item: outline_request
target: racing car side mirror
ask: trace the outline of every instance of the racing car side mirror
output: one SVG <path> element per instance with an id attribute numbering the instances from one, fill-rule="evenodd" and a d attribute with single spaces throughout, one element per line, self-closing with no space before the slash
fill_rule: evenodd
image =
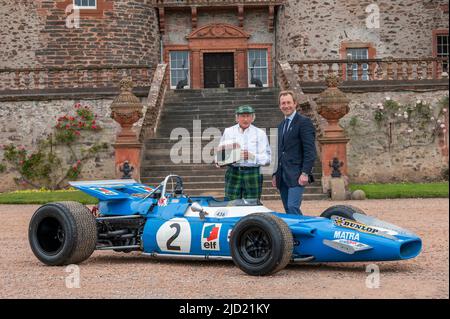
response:
<path id="1" fill-rule="evenodd" d="M 199 214 L 200 219 L 205 219 L 205 216 L 208 214 L 199 203 L 195 202 L 191 205 L 191 210 L 195 212 L 198 212 Z"/>

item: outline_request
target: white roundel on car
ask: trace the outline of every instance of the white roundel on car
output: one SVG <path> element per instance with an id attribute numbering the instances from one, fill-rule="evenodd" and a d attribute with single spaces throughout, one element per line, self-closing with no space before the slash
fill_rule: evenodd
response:
<path id="1" fill-rule="evenodd" d="M 204 206 L 203 210 L 208 214 L 207 217 L 222 218 L 243 217 L 255 213 L 271 213 L 274 211 L 261 205 L 259 206 L 238 206 L 218 207 Z M 200 213 L 193 211 L 190 206 L 186 211 L 184 215 L 186 217 L 198 217 Z"/>
<path id="2" fill-rule="evenodd" d="M 157 232 L 156 237 L 157 243 L 160 250 L 165 252 L 182 253 L 189 253 L 191 244 L 191 228 L 189 222 L 184 218 L 173 218 L 161 225 Z"/>

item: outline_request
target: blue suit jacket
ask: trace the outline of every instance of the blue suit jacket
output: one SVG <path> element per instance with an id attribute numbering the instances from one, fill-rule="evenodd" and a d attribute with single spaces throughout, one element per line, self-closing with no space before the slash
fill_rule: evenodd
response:
<path id="1" fill-rule="evenodd" d="M 277 188 L 280 188 L 280 182 L 282 177 L 288 187 L 292 187 L 299 186 L 298 180 L 302 172 L 312 176 L 312 170 L 316 156 L 315 135 L 315 129 L 311 120 L 307 117 L 301 115 L 297 112 L 292 121 L 287 132 L 285 133 L 284 142 L 282 138 L 283 121 L 278 125 L 278 164 L 277 169 L 274 174 L 276 176 L 277 184 Z"/>

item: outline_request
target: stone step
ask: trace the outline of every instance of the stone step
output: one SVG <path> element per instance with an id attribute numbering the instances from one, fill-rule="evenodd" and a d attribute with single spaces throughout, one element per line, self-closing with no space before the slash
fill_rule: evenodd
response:
<path id="1" fill-rule="evenodd" d="M 211 136 L 206 136 L 205 139 L 195 138 L 195 141 L 192 140 L 192 137 L 182 139 L 179 136 L 174 139 L 170 139 L 170 130 L 168 134 L 164 135 L 157 136 L 157 139 L 161 141 L 159 143 L 153 139 L 145 141 L 145 145 L 146 149 L 150 150 L 159 149 L 171 149 L 176 142 L 178 146 L 190 146 L 192 147 L 194 143 L 199 144 L 201 143 L 202 147 L 206 146 L 208 144 L 214 140 Z M 276 135 L 268 135 L 269 143 L 276 140 Z M 218 143 L 220 140 L 218 135 L 217 140 L 214 144 Z M 192 136 L 192 131 L 190 131 L 190 136 Z M 167 134 L 167 131 L 163 132 Z M 271 130 L 266 130 L 269 131 Z"/>
<path id="2" fill-rule="evenodd" d="M 197 182 L 190 182 L 184 181 L 183 184 L 184 188 L 187 192 L 191 190 L 196 190 L 201 189 L 205 190 L 214 189 L 224 189 L 225 185 L 225 181 L 219 181 Z M 305 193 L 316 193 L 322 191 L 322 187 L 318 184 L 312 184 L 305 188 Z M 274 192 L 276 189 L 272 187 L 271 180 L 264 180 L 263 183 L 263 188 L 264 192 Z M 149 181 L 142 179 L 140 180 L 146 184 L 156 185 L 160 183 L 152 183 Z"/>
<path id="3" fill-rule="evenodd" d="M 190 182 L 209 182 L 213 181 L 218 182 L 223 182 L 225 177 L 225 170 L 218 169 L 216 172 L 212 171 L 196 170 L 176 171 L 156 172 L 158 171 L 144 170 L 142 171 L 141 180 L 154 184 L 158 184 L 163 181 L 166 176 L 170 174 L 177 175 L 182 177 L 183 181 Z M 321 178 L 322 176 L 321 172 L 316 171 L 312 173 L 315 180 L 314 184 L 315 183 L 320 183 Z M 264 180 L 270 181 L 272 174 L 272 170 L 267 171 L 262 171 Z"/>
<path id="4" fill-rule="evenodd" d="M 174 170 L 178 171 L 195 170 L 208 170 L 212 171 L 215 169 L 217 169 L 214 164 L 208 162 L 213 160 L 213 155 L 209 155 L 210 157 L 195 158 L 195 161 L 201 161 L 201 163 L 195 163 L 194 158 L 192 153 L 188 156 L 181 158 L 181 155 L 171 157 L 165 154 L 155 154 L 145 153 L 141 166 L 146 169 L 150 170 L 152 166 L 164 167 L 160 170 L 165 172 L 168 170 L 172 171 Z M 321 173 L 321 163 L 315 163 L 313 169 L 313 173 Z M 272 163 L 275 163 L 276 159 L 272 158 Z M 268 171 L 265 167 L 263 171 Z"/>
<path id="5" fill-rule="evenodd" d="M 219 172 L 218 174 L 202 175 L 181 175 L 183 182 L 188 183 L 196 182 L 197 183 L 209 182 L 213 181 L 220 182 L 224 182 L 224 172 Z M 141 176 L 141 181 L 153 185 L 158 184 L 165 179 L 166 175 L 162 174 L 158 176 L 150 176 L 152 175 L 145 176 Z M 264 181 L 271 181 L 271 175 L 264 175 Z M 320 178 L 322 174 L 315 173 L 314 178 Z"/>
<path id="6" fill-rule="evenodd" d="M 172 134 L 185 132 L 186 129 L 190 134 L 191 137 L 193 133 L 194 123 L 191 119 L 186 121 L 180 121 L 177 123 L 175 122 L 163 123 L 157 128 L 156 135 L 160 137 L 170 137 Z M 201 131 L 202 134 L 208 132 L 203 132 L 207 129 L 215 129 L 214 133 L 217 134 L 217 130 L 219 130 L 221 135 L 227 127 L 228 128 L 236 124 L 232 122 L 223 123 L 219 123 L 203 122 L 203 121 L 195 124 L 196 129 Z M 266 134 L 271 132 L 273 136 L 277 131 L 277 127 L 278 123 L 270 123 L 256 122 L 255 120 L 255 126 L 263 130 L 266 130 Z M 178 128 L 179 129 L 183 129 L 183 131 L 177 132 L 173 132 L 173 130 Z"/>
<path id="7" fill-rule="evenodd" d="M 194 89 L 172 90 L 168 90 L 166 94 L 168 96 L 186 97 L 193 96 L 230 96 L 237 95 L 241 96 L 258 94 L 262 95 L 267 94 L 278 94 L 279 90 L 278 88 L 227 88 L 225 89 Z"/>
<path id="8" fill-rule="evenodd" d="M 208 194 L 209 193 L 219 193 L 224 194 L 224 186 L 219 184 L 220 185 L 211 185 L 211 187 L 205 187 L 200 185 L 200 186 L 196 188 L 192 188 L 184 187 L 184 192 L 189 195 L 194 195 L 200 193 Z M 263 195 L 278 195 L 279 197 L 279 192 L 276 188 L 270 187 L 263 187 Z M 305 188 L 305 194 L 318 194 L 318 191 L 322 192 L 321 191 L 321 187 L 319 186 L 309 186 Z"/>
<path id="9" fill-rule="evenodd" d="M 269 108 L 273 108 L 278 109 L 278 106 L 275 104 L 277 100 L 265 100 L 243 101 L 231 101 L 229 102 L 218 99 L 214 100 L 206 101 L 204 100 L 196 102 L 187 102 L 183 101 L 171 102 L 165 101 L 164 110 L 167 109 L 171 110 L 179 108 L 187 109 L 192 108 L 198 108 L 202 110 L 214 108 L 214 110 L 218 110 L 235 108 L 240 105 L 244 104 L 248 104 L 252 105 L 256 109 Z"/>
<path id="10" fill-rule="evenodd" d="M 182 117 L 176 116 L 167 116 L 161 119 L 163 124 L 158 127 L 168 127 L 172 126 L 185 127 L 191 127 L 194 125 L 194 121 L 196 121 L 196 125 L 210 125 L 219 126 L 224 128 L 236 125 L 234 115 L 224 116 L 217 114 L 214 116 L 209 117 L 201 116 L 186 116 Z M 257 127 L 278 127 L 278 126 L 282 119 L 273 114 L 266 117 L 257 117 L 253 124 Z"/>
<path id="11" fill-rule="evenodd" d="M 190 160 L 193 161 L 192 147 L 197 144 L 203 148 L 214 140 L 210 137 L 206 140 L 195 138 L 170 140 L 169 137 L 175 128 L 186 128 L 192 137 L 193 131 L 193 120 L 201 120 L 201 134 L 206 128 L 215 127 L 222 133 L 225 128 L 234 125 L 234 113 L 237 106 L 245 104 L 249 104 L 254 107 L 257 117 L 254 124 L 258 127 L 267 129 L 269 141 L 276 140 L 276 128 L 283 118 L 277 106 L 278 89 L 213 89 L 191 90 L 170 90 L 166 93 L 164 106 L 157 132 L 157 137 L 146 141 L 141 173 L 143 182 L 153 185 L 159 184 L 168 174 L 177 174 L 183 178 L 186 193 L 193 196 L 200 195 L 223 197 L 224 193 L 224 179 L 226 168 L 216 168 L 214 164 L 196 163 L 184 163 L 174 164 L 170 158 L 170 152 L 174 145 L 190 147 Z M 317 161 L 313 170 L 316 182 L 308 186 L 305 192 L 304 199 L 322 199 L 327 198 L 327 194 L 322 194 L 321 179 L 321 163 Z M 271 184 L 271 173 L 274 167 L 267 167 L 262 169 L 264 176 L 262 200 L 279 200 L 280 196 L 277 189 L 273 188 Z M 212 145 L 218 145 L 219 141 L 215 139 Z"/>
<path id="12" fill-rule="evenodd" d="M 157 127 L 162 130 L 165 129 L 167 130 L 172 127 L 179 127 L 188 129 L 193 127 L 194 123 L 194 120 L 198 121 L 195 123 L 196 127 L 216 127 L 222 129 L 236 125 L 234 118 L 230 116 L 222 120 L 218 117 L 214 119 L 197 119 L 193 118 L 187 119 L 179 119 L 175 118 L 168 121 L 164 121 Z M 253 124 L 259 128 L 277 128 L 281 120 L 274 120 L 269 118 L 265 120 L 261 118 L 256 120 Z M 197 122 L 200 120 L 202 122 Z"/>
<path id="13" fill-rule="evenodd" d="M 177 110 L 164 110 L 161 114 L 161 120 L 164 120 L 168 118 L 176 118 L 181 119 L 188 118 L 203 118 L 234 119 L 235 114 L 235 108 L 231 108 L 226 110 L 196 109 L 190 108 L 181 108 Z M 255 109 L 256 118 L 269 118 L 276 117 L 280 121 L 283 117 L 283 116 L 278 108 L 265 108 L 263 109 Z"/>
<path id="14" fill-rule="evenodd" d="M 174 134 L 185 134 L 186 130 L 190 133 L 188 136 L 192 136 L 194 132 L 193 131 L 194 126 L 191 121 L 191 125 L 178 125 L 172 124 L 172 126 L 166 125 L 168 126 L 160 127 L 156 130 L 156 135 L 160 137 L 165 137 L 169 138 Z M 226 128 L 231 126 L 230 123 L 228 125 L 218 124 L 198 123 L 200 124 L 196 124 L 196 128 L 200 131 L 201 134 L 205 134 L 205 138 L 211 139 L 211 135 L 207 136 L 205 130 L 210 129 L 208 130 L 214 129 L 213 133 L 218 135 L 223 133 Z M 277 126 L 270 123 L 266 125 L 260 124 L 255 123 L 256 126 L 261 129 L 266 131 L 266 133 L 271 131 L 276 132 L 277 130 Z M 173 130 L 178 129 L 178 132 Z M 273 135 L 268 136 L 270 142 L 270 136 Z"/>
<path id="15" fill-rule="evenodd" d="M 266 98 L 244 99 L 231 99 L 227 100 L 218 98 L 220 99 L 204 99 L 184 101 L 176 100 L 174 99 L 169 101 L 165 100 L 164 104 L 164 108 L 170 109 L 176 106 L 194 106 L 203 107 L 207 108 L 212 106 L 217 107 L 217 106 L 232 107 L 232 106 L 236 107 L 240 105 L 247 104 L 258 106 L 261 105 L 272 105 L 277 108 L 276 99 L 270 98 L 271 99 Z"/>
<path id="16" fill-rule="evenodd" d="M 148 161 L 144 161 L 142 167 L 142 171 L 141 176 L 166 176 L 170 174 L 175 174 L 181 176 L 191 176 L 195 175 L 197 176 L 220 175 L 224 176 L 226 169 L 224 168 L 218 168 L 211 164 L 171 164 L 167 165 L 168 161 L 166 161 L 166 165 L 163 164 L 155 164 L 149 165 Z M 321 166 L 316 164 L 313 168 L 313 175 L 318 178 L 317 174 L 321 174 Z M 269 167 L 261 170 L 265 174 L 271 174 L 273 170 Z"/>
<path id="17" fill-rule="evenodd" d="M 188 196 L 211 196 L 223 199 L 224 195 L 224 189 L 207 189 L 201 190 L 200 188 L 196 190 L 184 190 Z M 275 188 L 274 191 L 269 191 L 263 190 L 262 200 L 281 200 L 279 192 Z M 305 193 L 302 200 L 313 200 L 328 199 L 328 194 L 319 193 Z"/>
<path id="18" fill-rule="evenodd" d="M 224 187 L 225 183 L 225 176 L 224 175 L 218 176 L 213 177 L 209 176 L 204 176 L 201 181 L 201 178 L 192 179 L 183 177 L 183 184 L 185 189 L 196 189 L 204 187 L 205 188 L 213 188 Z M 141 181 L 146 184 L 153 185 L 158 185 L 165 178 L 145 177 L 141 177 Z M 272 179 L 270 175 L 264 175 L 263 186 L 265 188 L 272 188 Z M 318 182 L 311 183 L 307 186 L 312 189 L 317 189 L 317 187 L 322 188 Z"/>

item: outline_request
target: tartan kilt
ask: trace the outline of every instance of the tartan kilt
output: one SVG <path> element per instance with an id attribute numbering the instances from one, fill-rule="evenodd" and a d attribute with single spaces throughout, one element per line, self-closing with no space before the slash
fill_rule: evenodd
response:
<path id="1" fill-rule="evenodd" d="M 250 168 L 250 169 L 241 170 L 235 167 L 229 166 L 226 172 L 225 177 L 225 196 L 230 200 L 238 199 L 242 198 L 249 199 L 260 199 L 262 191 L 263 176 L 260 172 L 259 167 Z"/>

